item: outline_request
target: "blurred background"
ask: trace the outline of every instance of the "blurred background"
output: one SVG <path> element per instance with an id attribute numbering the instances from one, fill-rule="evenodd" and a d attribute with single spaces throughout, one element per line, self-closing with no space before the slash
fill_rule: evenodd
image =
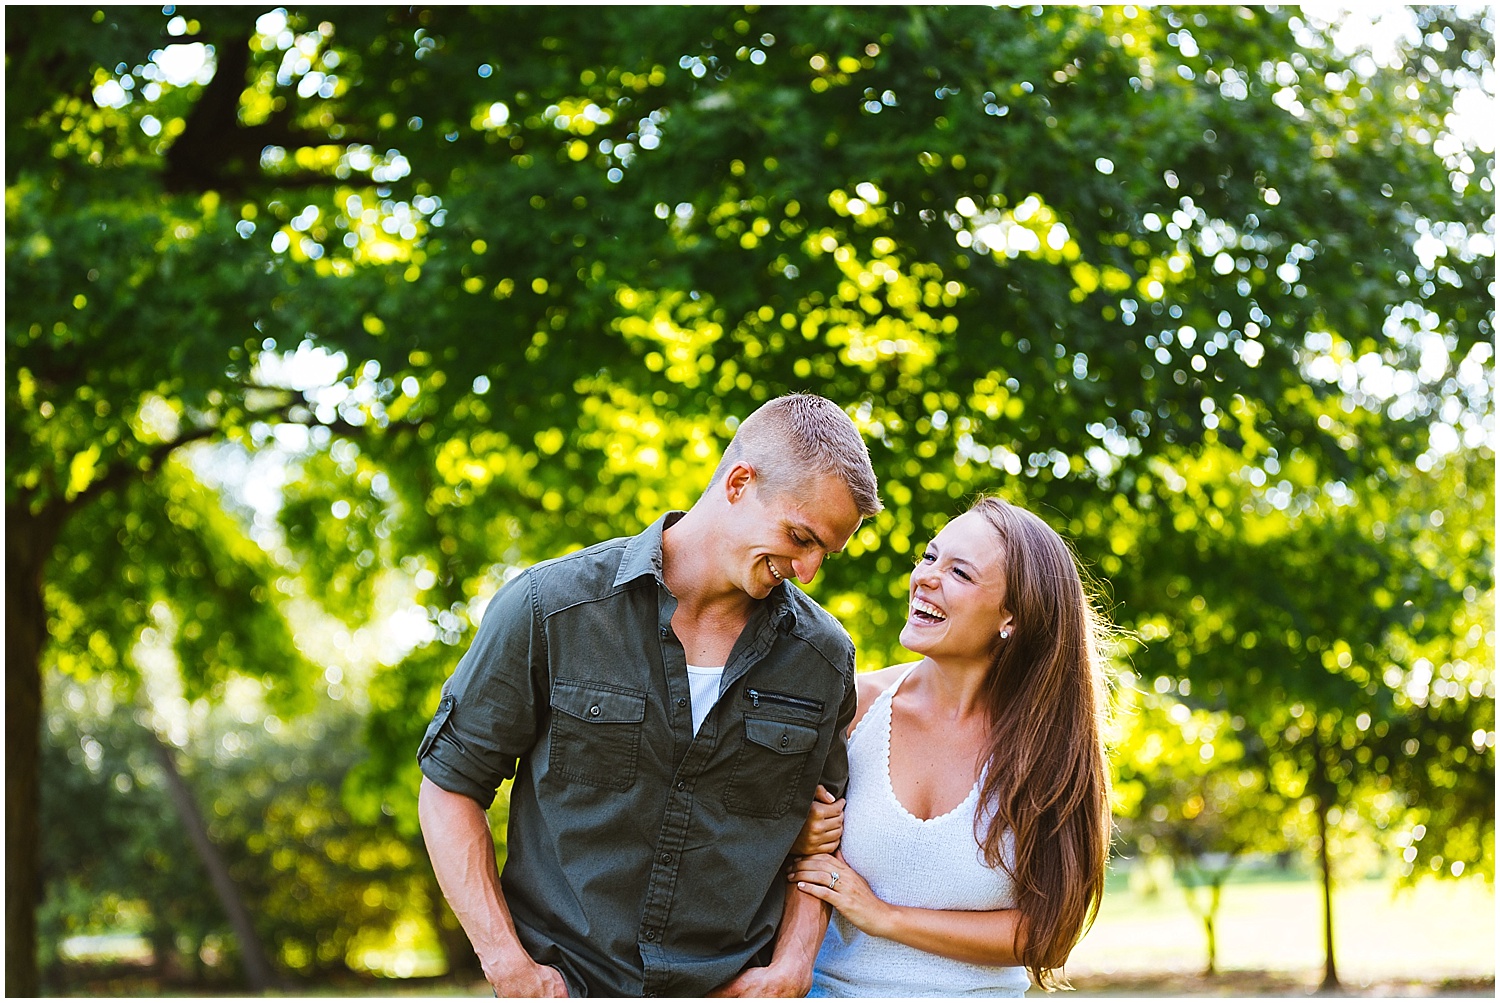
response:
<path id="1" fill-rule="evenodd" d="M 1069 969 L 1084 993 L 1294 994 L 1325 990 L 1494 993 L 1494 24 L 1490 7 L 925 7 L 292 8 L 6 7 L 6 994 L 486 993 L 473 954 L 437 891 L 415 821 L 416 744 L 488 598 L 528 563 L 640 528 L 697 497 L 737 422 L 771 395 L 809 389 L 845 405 L 868 439 L 886 507 L 808 589 L 849 628 L 865 670 L 898 660 L 907 568 L 929 535 L 983 490 L 1033 508 L 1074 543 L 1121 635 L 1111 655 L 1116 836 L 1109 895 Z M 503 848 L 505 796 L 491 817 Z"/>

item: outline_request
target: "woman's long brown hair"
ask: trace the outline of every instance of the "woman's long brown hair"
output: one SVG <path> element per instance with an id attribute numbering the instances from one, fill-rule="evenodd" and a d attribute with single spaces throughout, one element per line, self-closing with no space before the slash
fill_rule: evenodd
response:
<path id="1" fill-rule="evenodd" d="M 1093 920 L 1102 899 L 1111 828 L 1109 779 L 1102 734 L 1105 689 L 1099 652 L 1106 628 L 1084 587 L 1075 557 L 1067 544 L 1036 515 L 992 496 L 972 505 L 998 533 L 1005 576 L 1004 609 L 1012 615 L 1009 638 L 998 641 L 985 692 L 991 720 L 981 804 L 974 826 L 987 863 L 1010 872 L 1022 920 L 1017 933 L 1020 958 L 1034 981 L 1044 989 L 1068 988 L 1061 972 L 1069 954 Z"/>

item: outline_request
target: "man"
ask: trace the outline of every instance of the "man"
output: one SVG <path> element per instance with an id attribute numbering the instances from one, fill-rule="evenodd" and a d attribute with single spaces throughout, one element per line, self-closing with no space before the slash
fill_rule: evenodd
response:
<path id="1" fill-rule="evenodd" d="M 417 755 L 424 772 L 418 812 L 436 875 L 498 996 L 803 995 L 827 919 L 821 902 L 787 887 L 783 866 L 819 784 L 841 796 L 848 772 L 843 736 L 855 710 L 853 647 L 837 621 L 785 579 L 810 582 L 827 554 L 841 551 L 862 520 L 881 509 L 866 447 L 845 412 L 819 396 L 796 394 L 770 401 L 742 423 L 704 494 L 687 513 L 669 513 L 639 536 L 611 541 L 529 568 L 494 596 L 470 650 L 448 682 Z M 512 776 L 507 860 L 501 876 L 484 810 L 502 781 Z"/>

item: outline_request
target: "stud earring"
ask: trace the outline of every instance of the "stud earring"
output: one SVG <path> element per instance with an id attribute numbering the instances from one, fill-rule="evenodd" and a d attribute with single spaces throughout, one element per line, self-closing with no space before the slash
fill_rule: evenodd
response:
<path id="1" fill-rule="evenodd" d="M 1009 629 L 1002 629 L 999 634 L 1000 638 L 1003 640 L 1008 639 L 1010 635 Z"/>

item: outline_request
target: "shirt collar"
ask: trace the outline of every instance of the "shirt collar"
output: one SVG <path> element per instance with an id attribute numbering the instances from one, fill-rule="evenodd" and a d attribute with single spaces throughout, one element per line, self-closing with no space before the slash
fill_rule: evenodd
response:
<path id="1" fill-rule="evenodd" d="M 767 600 L 771 605 L 769 610 L 771 622 L 775 630 L 790 631 L 796 624 L 796 609 L 790 593 L 797 589 L 795 585 L 784 582 L 772 590 Z"/>
<path id="2" fill-rule="evenodd" d="M 680 510 L 674 510 L 666 513 L 645 530 L 630 540 L 626 547 L 614 583 L 618 587 L 650 573 L 664 589 L 663 562 L 663 532 L 686 514 Z M 784 582 L 774 587 L 762 603 L 773 625 L 779 629 L 790 630 L 796 621 L 795 601 L 790 593 L 796 587 L 789 583 Z"/>
<path id="3" fill-rule="evenodd" d="M 665 585 L 663 575 L 663 532 L 686 513 L 678 509 L 664 514 L 642 532 L 630 540 L 625 549 L 614 584 L 617 587 L 648 574 L 652 575 L 660 584 Z"/>

